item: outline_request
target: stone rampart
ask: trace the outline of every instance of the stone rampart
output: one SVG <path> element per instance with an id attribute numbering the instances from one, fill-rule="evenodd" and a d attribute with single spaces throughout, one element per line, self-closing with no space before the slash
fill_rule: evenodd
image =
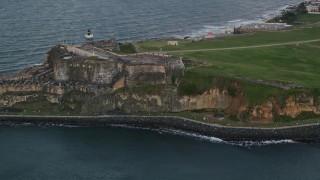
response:
<path id="1" fill-rule="evenodd" d="M 15 104 L 20 102 L 24 102 L 28 100 L 30 98 L 39 96 L 37 94 L 33 94 L 31 95 L 7 95 L 1 98 L 0 96 L 0 106 L 11 106 Z"/>
<path id="2" fill-rule="evenodd" d="M 65 46 L 68 51 L 80 56 L 88 57 L 95 56 L 94 53 L 93 53 L 79 49 L 78 47 L 69 45 L 65 45 Z"/>
<path id="3" fill-rule="evenodd" d="M 143 65 L 137 65 L 133 66 L 129 65 L 126 65 L 125 68 L 127 76 L 126 76 L 125 80 L 125 84 L 129 87 L 133 87 L 137 85 L 147 85 L 145 84 L 151 85 L 162 84 L 166 84 L 166 71 L 164 66 Z"/>
<path id="4" fill-rule="evenodd" d="M 0 95 L 9 92 L 38 92 L 43 90 L 43 85 L 37 84 L 36 83 L 32 84 L 26 84 L 23 83 L 19 84 L 6 84 L 0 85 Z"/>
<path id="5" fill-rule="evenodd" d="M 67 81 L 82 82 L 98 84 L 111 84 L 117 80 L 119 75 L 122 71 L 122 66 L 120 62 L 109 61 L 95 60 L 88 60 L 84 61 L 74 60 L 56 60 L 56 62 L 54 65 L 54 74 L 55 80 L 59 82 Z"/>
<path id="6" fill-rule="evenodd" d="M 68 82 L 68 81 L 89 83 L 96 84 L 107 84 L 111 86 L 117 85 L 114 87 L 123 86 L 120 80 L 124 79 L 124 85 L 131 87 L 137 85 L 172 84 L 170 79 L 172 72 L 179 71 L 184 71 L 184 65 L 180 57 L 178 58 L 160 54 L 156 55 L 147 53 L 121 56 L 110 53 L 98 48 L 87 45 L 83 46 L 82 49 L 75 46 L 65 45 L 63 46 L 56 46 L 47 54 L 49 67 L 53 67 L 53 73 L 54 79 L 58 82 Z M 100 59 L 89 60 L 89 57 L 95 55 L 89 51 L 90 49 L 95 52 L 104 58 Z"/>

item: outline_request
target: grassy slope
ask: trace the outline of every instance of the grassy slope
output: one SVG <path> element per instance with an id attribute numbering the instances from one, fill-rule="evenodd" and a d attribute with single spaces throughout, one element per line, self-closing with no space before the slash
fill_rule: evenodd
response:
<path id="1" fill-rule="evenodd" d="M 314 23 L 320 22 L 320 15 L 314 14 L 304 14 L 300 15 L 298 20 L 299 22 Z"/>

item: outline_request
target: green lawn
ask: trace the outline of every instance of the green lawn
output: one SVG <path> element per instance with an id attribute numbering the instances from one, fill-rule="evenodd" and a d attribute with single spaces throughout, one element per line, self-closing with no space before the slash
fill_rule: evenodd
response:
<path id="1" fill-rule="evenodd" d="M 298 20 L 299 22 L 314 23 L 320 22 L 320 14 L 303 14 L 301 15 L 300 15 Z"/>
<path id="2" fill-rule="evenodd" d="M 292 42 L 299 41 L 307 40 L 320 39 L 320 24 L 319 26 L 309 27 L 292 27 L 288 30 L 275 32 L 267 32 L 263 31 L 252 34 L 247 35 L 235 36 L 220 38 L 213 39 L 201 41 L 193 42 L 189 40 L 180 40 L 178 46 L 166 46 L 167 40 L 155 40 L 136 43 L 136 45 L 141 52 L 150 51 L 165 51 L 182 50 L 220 48 L 232 47 L 247 46 L 267 44 L 282 43 Z"/>
<path id="3" fill-rule="evenodd" d="M 236 77 L 246 77 L 254 79 L 273 80 L 298 83 L 303 86 L 313 88 L 320 88 L 320 43 L 313 43 L 311 44 L 291 45 L 272 47 L 264 48 L 248 49 L 224 51 L 193 52 L 183 53 L 183 57 L 190 60 L 205 61 L 209 62 L 213 65 L 203 67 L 190 69 L 190 71 L 201 74 L 206 76 L 210 75 L 214 75 Z M 180 55 L 179 53 L 174 55 Z"/>
<path id="4" fill-rule="evenodd" d="M 177 56 L 181 56 L 187 59 L 197 61 L 206 61 L 212 65 L 195 68 L 190 68 L 187 73 L 192 73 L 199 77 L 216 76 L 236 77 L 267 80 L 277 81 L 292 82 L 307 88 L 320 88 L 320 42 L 312 43 L 287 45 L 268 47 L 247 49 L 233 50 L 193 52 L 181 52 L 169 53 Z M 163 51 L 179 50 L 198 49 L 218 48 L 265 44 L 282 43 L 304 40 L 320 39 L 320 27 L 315 26 L 313 27 L 295 27 L 290 30 L 278 32 L 257 32 L 253 35 L 237 36 L 200 41 L 199 42 L 183 41 L 179 42 L 179 46 L 167 46 L 165 40 L 157 41 L 150 41 L 139 43 L 139 50 L 159 50 L 160 47 Z"/>

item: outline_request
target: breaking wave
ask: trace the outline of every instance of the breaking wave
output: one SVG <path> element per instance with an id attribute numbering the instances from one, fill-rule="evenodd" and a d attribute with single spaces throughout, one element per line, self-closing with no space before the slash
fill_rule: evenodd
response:
<path id="1" fill-rule="evenodd" d="M 115 124 L 113 125 L 108 125 L 109 127 L 118 128 L 132 129 L 143 130 L 148 130 L 156 132 L 160 134 L 168 134 L 182 136 L 191 138 L 200 141 L 205 141 L 213 143 L 219 143 L 237 146 L 247 147 L 262 146 L 280 144 L 289 144 L 298 143 L 294 141 L 289 139 L 279 140 L 257 141 L 225 141 L 222 139 L 215 137 L 207 136 L 189 132 L 184 131 L 165 128 L 159 128 L 161 129 L 154 128 L 140 127 L 129 125 L 121 125 Z M 72 125 L 58 124 L 44 123 L 36 125 L 31 123 L 26 123 L 18 124 L 13 123 L 9 124 L 6 124 L 12 127 L 29 126 L 37 126 L 45 128 L 50 127 L 54 127 L 75 128 L 80 128 L 86 127 L 91 128 L 88 126 L 82 126 Z"/>
<path id="2" fill-rule="evenodd" d="M 258 141 L 225 141 L 222 139 L 215 137 L 201 135 L 194 133 L 187 132 L 179 130 L 167 129 L 162 129 L 146 128 L 142 128 L 134 126 L 126 125 L 112 125 L 112 127 L 119 127 L 123 128 L 134 129 L 151 130 L 159 133 L 160 134 L 166 133 L 167 134 L 177 135 L 181 136 L 190 137 L 197 140 L 202 141 L 207 141 L 213 143 L 220 143 L 238 146 L 250 147 L 257 146 L 262 146 L 280 144 L 289 144 L 298 143 L 294 141 L 289 139 L 279 140 Z"/>
<path id="3" fill-rule="evenodd" d="M 207 33 L 211 32 L 215 34 L 224 34 L 227 32 L 232 32 L 234 27 L 235 28 L 251 24 L 258 23 L 264 23 L 268 20 L 273 18 L 281 14 L 281 12 L 291 6 L 289 5 L 285 5 L 273 11 L 268 11 L 263 14 L 263 15 L 255 17 L 251 19 L 236 19 L 227 21 L 222 23 L 218 25 L 204 25 L 203 28 L 196 30 L 190 32 L 190 33 L 182 35 L 176 35 L 173 37 L 177 38 L 181 39 L 185 37 L 194 38 L 205 36 Z"/>

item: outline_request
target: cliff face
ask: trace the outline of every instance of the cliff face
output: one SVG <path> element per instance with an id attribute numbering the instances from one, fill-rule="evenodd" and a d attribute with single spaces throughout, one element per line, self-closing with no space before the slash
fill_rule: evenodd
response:
<path id="1" fill-rule="evenodd" d="M 129 113 L 140 112 L 178 112 L 190 110 L 208 110 L 213 109 L 222 111 L 227 113 L 226 116 L 231 115 L 238 117 L 238 119 L 244 119 L 250 121 L 271 122 L 275 120 L 275 116 L 287 116 L 293 118 L 297 118 L 302 113 L 311 113 L 320 115 L 320 105 L 314 102 L 315 97 L 306 95 L 306 94 L 293 95 L 288 97 L 283 104 L 273 98 L 264 103 L 250 107 L 247 103 L 244 103 L 242 97 L 237 96 L 233 97 L 228 94 L 227 90 L 221 90 L 217 88 L 211 88 L 202 94 L 193 96 L 180 96 L 174 91 L 166 91 L 159 94 L 155 94 L 121 93 L 116 94 L 116 107 Z"/>
<path id="2" fill-rule="evenodd" d="M 179 111 L 193 110 L 210 109 L 228 109 L 231 105 L 232 102 L 234 98 L 233 98 L 227 94 L 229 93 L 225 90 L 220 90 L 216 88 L 212 88 L 203 93 L 204 94 L 193 96 L 184 96 L 179 99 L 180 110 Z"/>
<path id="3" fill-rule="evenodd" d="M 309 96 L 305 94 L 298 94 L 300 95 L 290 96 L 285 100 L 284 106 L 283 104 L 281 108 L 280 102 L 275 99 L 272 99 L 267 102 L 257 106 L 253 107 L 252 114 L 251 112 L 252 117 L 258 119 L 262 120 L 271 121 L 273 120 L 275 115 L 286 116 L 293 118 L 299 117 L 298 116 L 302 113 L 311 113 L 319 115 L 320 113 L 320 105 L 314 102 L 314 96 Z"/>
<path id="4" fill-rule="evenodd" d="M 285 108 L 281 109 L 278 110 L 279 114 L 282 115 L 286 115 L 291 117 L 295 117 L 299 115 L 300 113 L 305 112 L 312 112 L 316 114 L 320 114 L 320 106 L 316 103 L 314 101 L 314 97 L 307 96 L 306 94 L 302 94 L 298 96 L 292 96 L 287 99 L 286 102 Z"/>
<path id="5" fill-rule="evenodd" d="M 233 98 L 228 95 L 226 91 L 221 91 L 218 89 L 210 89 L 204 93 L 200 95 L 192 96 L 179 96 L 176 91 L 169 90 L 162 92 L 158 94 L 152 94 L 130 93 L 120 93 L 116 94 L 117 108 L 121 109 L 128 113 L 141 112 L 178 112 L 190 110 L 216 109 L 224 110 L 229 108 Z"/>
<path id="6" fill-rule="evenodd" d="M 59 84 L 53 85 L 46 85 L 32 84 L 30 85 L 14 85 L 0 86 L 0 106 L 12 106 L 17 103 L 27 101 L 31 97 L 35 97 L 44 95 L 50 103 L 63 103 L 70 108 L 75 110 L 80 114 L 86 115 L 99 114 L 106 114 L 111 111 L 119 110 L 126 113 L 147 112 L 179 112 L 193 110 L 215 110 L 223 112 L 226 117 L 231 115 L 240 119 L 244 119 L 248 121 L 257 121 L 267 123 L 276 120 L 276 116 L 285 116 L 293 118 L 297 118 L 303 113 L 310 113 L 320 115 L 320 109 L 317 97 L 305 94 L 304 93 L 290 96 L 283 101 L 272 98 L 261 104 L 253 106 L 245 103 L 241 95 L 234 96 L 230 96 L 227 90 L 222 90 L 218 88 L 211 88 L 199 95 L 186 96 L 179 96 L 175 87 L 165 88 L 161 91 L 145 93 L 131 91 L 129 92 L 114 92 L 113 89 L 91 89 L 83 85 L 63 85 Z M 80 94 L 79 96 L 70 98 L 75 100 L 69 101 L 69 92 L 76 92 Z"/>

